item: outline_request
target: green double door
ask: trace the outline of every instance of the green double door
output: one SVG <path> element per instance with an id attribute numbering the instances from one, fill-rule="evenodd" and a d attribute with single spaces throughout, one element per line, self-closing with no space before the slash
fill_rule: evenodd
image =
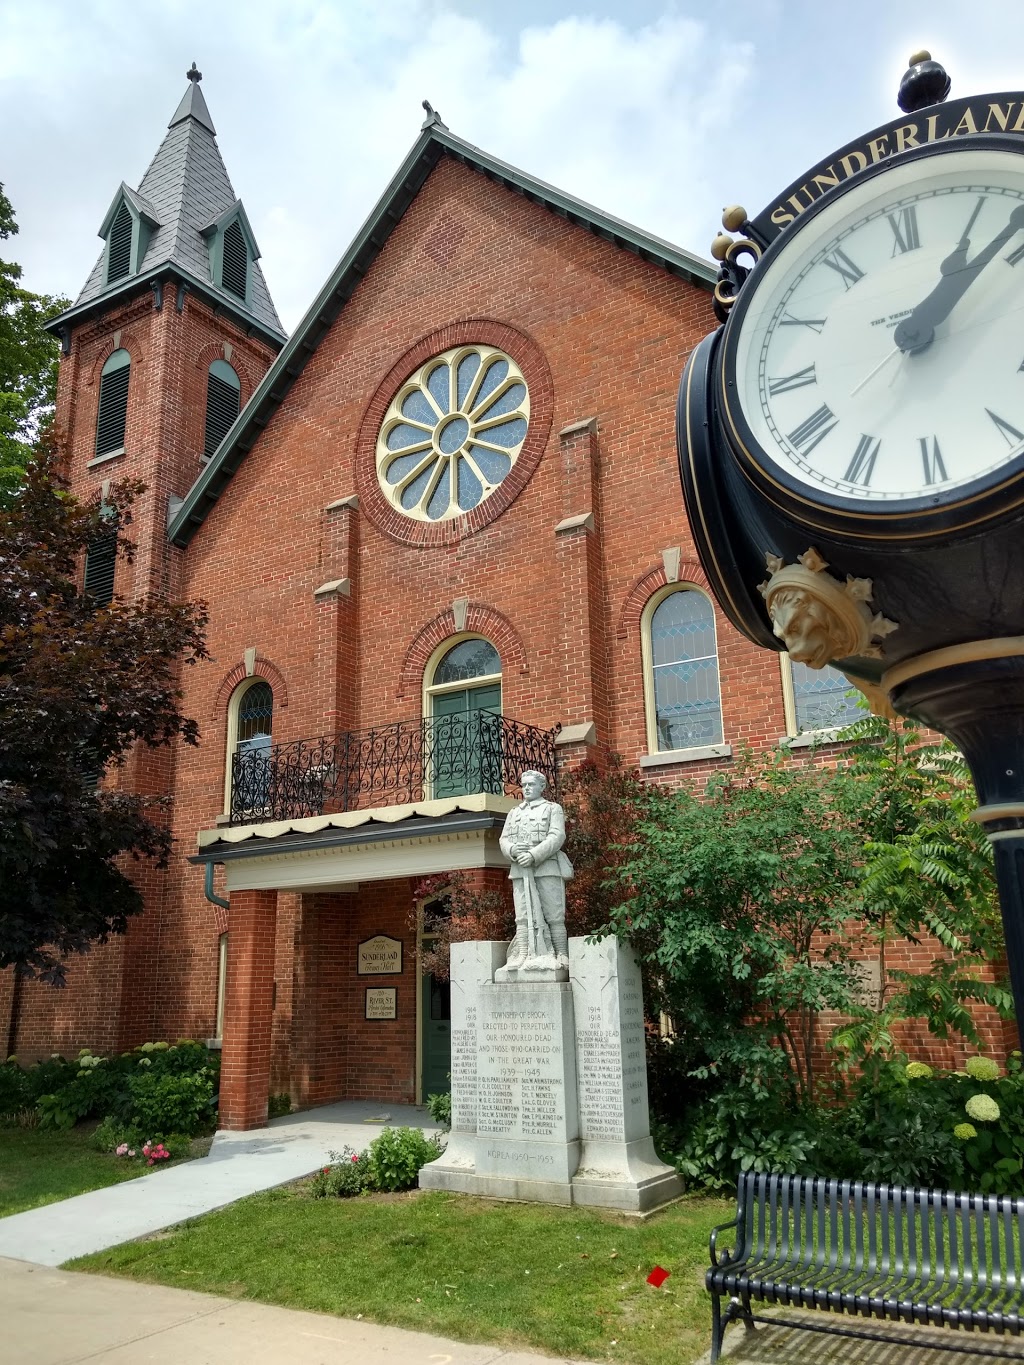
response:
<path id="1" fill-rule="evenodd" d="M 433 798 L 441 798 L 486 792 L 500 793 L 503 789 L 501 753 L 501 684 L 496 683 L 434 695 L 432 705 L 431 784 Z"/>

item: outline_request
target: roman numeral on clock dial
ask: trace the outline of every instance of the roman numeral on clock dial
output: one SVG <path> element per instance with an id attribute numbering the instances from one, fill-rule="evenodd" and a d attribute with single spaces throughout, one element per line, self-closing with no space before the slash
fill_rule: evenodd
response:
<path id="1" fill-rule="evenodd" d="M 990 409 L 986 407 L 985 411 L 1007 443 L 1012 448 L 1024 440 L 1024 432 L 1019 431 L 1010 423 Z"/>
<path id="2" fill-rule="evenodd" d="M 816 383 L 815 365 L 813 363 L 787 376 L 768 379 L 769 396 L 773 397 L 779 394 L 808 385 Z"/>
<path id="3" fill-rule="evenodd" d="M 809 454 L 834 428 L 838 424 L 834 414 L 827 405 L 823 404 L 788 435 L 788 439 L 793 446 L 800 450 L 803 455 Z"/>
<path id="4" fill-rule="evenodd" d="M 925 483 L 930 484 L 946 481 L 948 479 L 937 437 L 931 437 L 929 445 L 929 438 L 919 438 L 919 442 L 923 466 Z"/>
<path id="5" fill-rule="evenodd" d="M 844 287 L 848 290 L 854 286 L 865 274 L 846 253 L 840 247 L 826 254 L 822 259 L 822 264 L 826 265 L 839 274 L 843 281 Z"/>
<path id="6" fill-rule="evenodd" d="M 886 216 L 894 236 L 892 255 L 902 254 L 920 247 L 920 239 L 918 226 L 916 205 L 910 205 Z"/>
<path id="7" fill-rule="evenodd" d="M 862 433 L 844 476 L 846 481 L 860 484 L 866 487 L 870 484 L 881 441 L 880 439 Z"/>
<path id="8" fill-rule="evenodd" d="M 779 326 L 799 326 L 811 328 L 819 335 L 826 323 L 826 319 L 809 319 L 799 318 L 787 312 L 782 317 L 779 321 Z"/>

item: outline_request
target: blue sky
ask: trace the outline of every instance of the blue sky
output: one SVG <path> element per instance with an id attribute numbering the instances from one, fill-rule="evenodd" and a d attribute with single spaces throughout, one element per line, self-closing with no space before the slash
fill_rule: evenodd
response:
<path id="1" fill-rule="evenodd" d="M 186 85 L 184 71 L 196 59 L 228 169 L 256 230 L 264 269 L 286 327 L 294 326 L 419 132 L 422 98 L 429 98 L 455 133 L 522 168 L 690 250 L 706 254 L 724 203 L 740 202 L 753 212 L 828 151 L 896 115 L 895 92 L 911 50 L 926 46 L 948 66 L 956 95 L 1024 87 L 1024 5 L 972 6 L 936 0 L 926 6 L 867 0 L 841 6 L 821 0 L 735 0 L 727 7 L 640 0 L 580 4 L 524 0 L 513 6 L 493 0 L 247 0 L 136 0 L 129 13 L 120 0 L 0 0 L 0 179 L 14 205 L 22 233 L 2 253 L 21 261 L 29 288 L 76 295 L 100 249 L 96 231 L 121 179 L 137 184 Z"/>

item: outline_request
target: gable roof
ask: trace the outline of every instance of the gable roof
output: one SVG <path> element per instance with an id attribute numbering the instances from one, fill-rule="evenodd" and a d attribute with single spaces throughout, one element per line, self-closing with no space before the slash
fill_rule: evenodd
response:
<path id="1" fill-rule="evenodd" d="M 447 156 L 589 232 L 693 284 L 712 291 L 718 270 L 710 263 L 535 178 L 453 135 L 434 113 L 430 112 L 417 141 L 297 328 L 241 412 L 210 461 L 180 504 L 172 504 L 167 533 L 176 545 L 186 546 L 217 500 L 383 248 L 386 241 L 442 157 Z"/>
<path id="2" fill-rule="evenodd" d="M 251 299 L 244 301 L 210 280 L 210 255 L 202 230 L 220 219 L 238 203 L 218 146 L 209 112 L 197 80 L 192 79 L 136 192 L 122 184 L 101 227 L 100 236 L 105 235 L 122 195 L 154 226 L 137 272 L 108 286 L 104 284 L 105 251 L 101 253 L 74 305 L 49 325 L 55 332 L 75 318 L 171 269 L 184 278 L 196 292 L 208 296 L 279 346 L 286 336 L 255 255 L 250 266 Z"/>

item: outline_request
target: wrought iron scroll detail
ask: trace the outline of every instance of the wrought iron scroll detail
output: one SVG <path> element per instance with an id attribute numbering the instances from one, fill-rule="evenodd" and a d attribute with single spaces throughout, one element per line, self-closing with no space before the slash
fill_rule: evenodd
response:
<path id="1" fill-rule="evenodd" d="M 398 722 L 362 731 L 299 740 L 258 751 L 236 754 L 232 763 L 231 825 L 309 817 L 367 808 L 482 793 L 517 795 L 520 773 L 529 767 L 545 773 L 552 788 L 557 788 L 557 753 L 554 742 L 560 726 L 546 731 L 488 711 L 468 711 L 449 716 Z"/>

